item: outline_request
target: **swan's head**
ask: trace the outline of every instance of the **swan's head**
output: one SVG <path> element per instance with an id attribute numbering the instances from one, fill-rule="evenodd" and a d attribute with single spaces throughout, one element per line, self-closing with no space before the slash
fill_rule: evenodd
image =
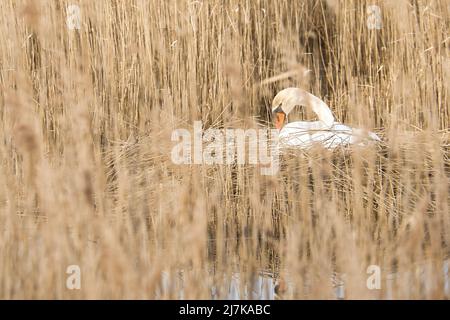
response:
<path id="1" fill-rule="evenodd" d="M 287 120 L 287 116 L 295 106 L 304 106 L 311 107 L 320 120 L 327 126 L 332 126 L 334 122 L 334 118 L 328 106 L 319 98 L 299 88 L 287 88 L 277 93 L 272 102 L 272 111 L 276 128 L 281 129 Z"/>

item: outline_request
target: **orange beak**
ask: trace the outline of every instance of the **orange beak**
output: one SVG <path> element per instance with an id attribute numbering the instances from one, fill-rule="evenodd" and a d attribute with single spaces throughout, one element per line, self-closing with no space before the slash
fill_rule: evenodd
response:
<path id="1" fill-rule="evenodd" d="M 275 115 L 275 126 L 278 130 L 282 128 L 285 121 L 286 115 L 284 112 L 277 112 Z"/>

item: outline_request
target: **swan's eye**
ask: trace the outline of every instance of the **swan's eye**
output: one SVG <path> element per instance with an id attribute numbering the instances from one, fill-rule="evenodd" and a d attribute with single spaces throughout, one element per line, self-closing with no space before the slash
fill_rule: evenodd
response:
<path id="1" fill-rule="evenodd" d="M 273 114 L 279 113 L 283 112 L 284 114 L 284 112 L 281 107 L 281 103 L 277 108 L 273 110 Z"/>

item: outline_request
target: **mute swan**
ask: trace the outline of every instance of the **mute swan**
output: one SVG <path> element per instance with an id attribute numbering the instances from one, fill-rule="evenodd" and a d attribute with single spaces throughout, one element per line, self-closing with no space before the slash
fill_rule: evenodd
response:
<path id="1" fill-rule="evenodd" d="M 364 145 L 371 141 L 381 141 L 379 137 L 373 132 L 365 132 L 364 130 L 352 128 L 334 121 L 334 117 L 331 111 L 324 101 L 313 95 L 305 91 L 298 88 L 288 88 L 279 92 L 272 101 L 272 114 L 273 112 L 276 127 L 279 131 L 279 140 L 282 146 L 291 147 L 309 148 L 316 144 L 322 144 L 325 148 L 330 149 L 349 144 Z M 303 106 L 310 107 L 317 116 L 320 121 L 301 121 L 284 124 L 287 120 L 288 114 L 292 111 L 295 106 Z"/>

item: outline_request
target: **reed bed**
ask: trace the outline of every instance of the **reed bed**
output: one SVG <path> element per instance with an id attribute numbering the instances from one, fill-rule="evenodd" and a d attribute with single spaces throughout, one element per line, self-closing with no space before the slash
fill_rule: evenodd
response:
<path id="1" fill-rule="evenodd" d="M 0 4 L 0 289 L 2 299 L 204 299 L 229 297 L 231 285 L 239 298 L 250 298 L 259 276 L 268 279 L 274 297 L 281 299 L 443 299 L 450 298 L 448 268 L 450 248 L 449 183 L 450 172 L 449 143 L 450 9 L 446 0 L 376 1 L 263 0 L 191 1 L 96 1 L 4 0 Z M 374 131 L 382 137 L 382 143 L 364 148 L 354 147 L 330 151 L 317 148 L 307 151 L 291 150 L 280 155 L 280 172 L 271 176 L 261 175 L 259 165 L 176 165 L 171 158 L 173 129 L 192 130 L 194 121 L 202 121 L 204 128 L 269 128 L 271 100 L 280 89 L 293 86 L 304 88 L 326 101 L 340 122 Z M 71 290 L 66 286 L 68 265 L 80 266 L 82 288 Z M 381 10 L 381 29 L 369 29 L 367 6 L 378 5 Z M 367 288 L 368 266 L 380 266 L 381 287 L 373 290 Z M 69 5 L 78 5 L 81 10 L 80 28 L 72 30 L 67 23 Z M 313 119 L 309 111 L 301 109 L 289 119 Z"/>

